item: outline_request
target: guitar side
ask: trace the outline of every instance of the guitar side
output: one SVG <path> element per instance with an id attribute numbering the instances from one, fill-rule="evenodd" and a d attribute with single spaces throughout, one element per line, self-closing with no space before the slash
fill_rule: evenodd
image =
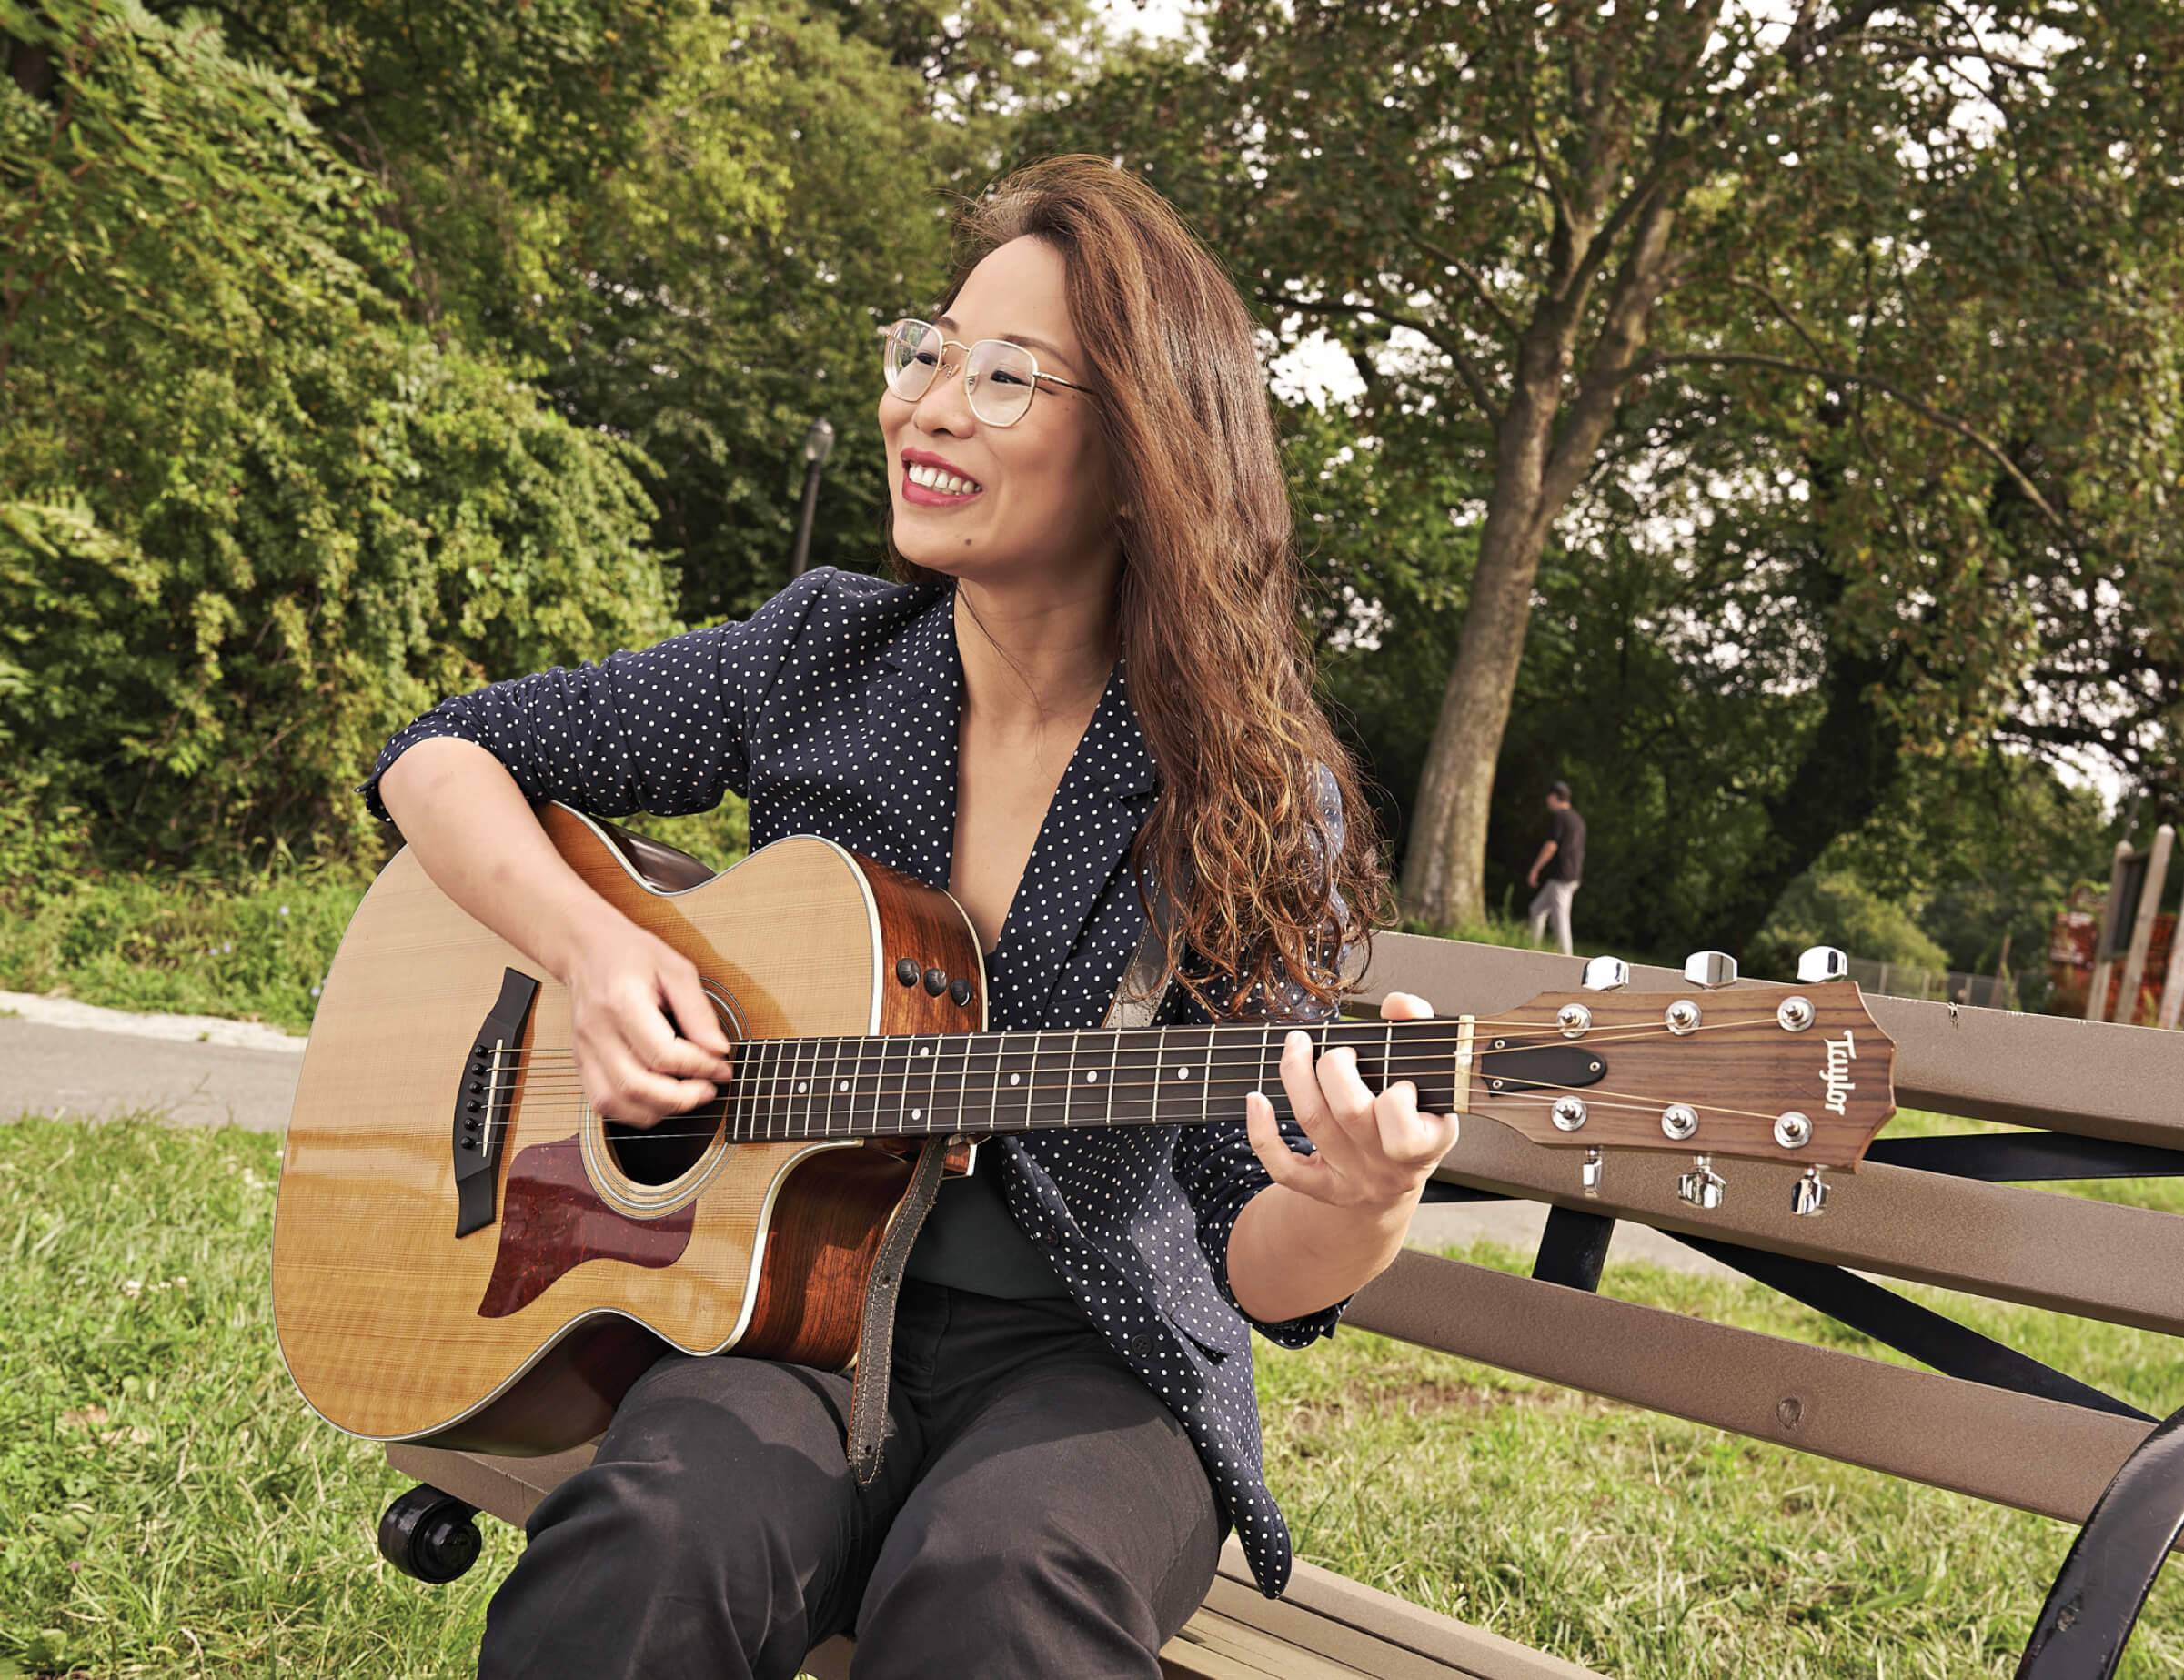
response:
<path id="1" fill-rule="evenodd" d="M 448 901 L 405 850 L 380 875 L 354 918 L 329 974 L 299 1082 L 276 1217 L 273 1261 L 276 1331 L 293 1378 L 319 1414 L 354 1434 L 512 1452 L 549 1453 L 596 1434 L 629 1383 L 669 1345 L 842 1365 L 854 1350 L 866 1275 L 909 1173 L 887 1151 L 838 1142 L 715 1145 L 706 1163 L 659 1192 L 619 1182 L 597 1121 L 583 1119 L 571 1062 L 568 996 L 553 980 Z M 954 1030 L 978 1025 L 984 1001 L 975 934 L 949 898 L 820 840 L 800 838 L 767 848 L 719 877 L 557 805 L 540 816 L 561 854 L 617 907 L 691 959 L 750 1039 Z M 509 970 L 537 981 L 497 1171 L 492 1223 L 457 1237 L 456 1126 L 478 1033 Z M 971 1011 L 893 981 L 891 967 L 904 956 L 979 978 Z"/>

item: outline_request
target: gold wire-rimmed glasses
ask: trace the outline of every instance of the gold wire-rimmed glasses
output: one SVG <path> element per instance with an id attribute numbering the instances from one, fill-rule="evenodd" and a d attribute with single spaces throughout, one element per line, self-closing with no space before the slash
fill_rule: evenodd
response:
<path id="1" fill-rule="evenodd" d="M 1002 428 L 1022 420 L 1042 381 L 1085 393 L 1089 387 L 1039 369 L 1035 355 L 1026 347 L 1003 339 L 981 339 L 967 346 L 946 338 L 935 325 L 907 317 L 876 331 L 884 341 L 883 362 L 888 389 L 902 401 L 920 401 L 942 370 L 950 348 L 962 351 L 962 378 L 971 411 L 981 422 Z"/>

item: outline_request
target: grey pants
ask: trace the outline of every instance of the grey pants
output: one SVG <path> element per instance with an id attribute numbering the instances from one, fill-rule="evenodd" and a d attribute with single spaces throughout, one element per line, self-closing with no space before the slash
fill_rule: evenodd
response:
<path id="1" fill-rule="evenodd" d="M 1574 954 L 1571 913 L 1573 900 L 1579 883 L 1572 880 L 1550 880 L 1541 883 L 1529 907 L 1531 941 L 1536 946 L 1540 941 L 1548 923 L 1552 920 L 1560 951 L 1565 955 Z"/>
<path id="2" fill-rule="evenodd" d="M 1193 1615 L 1212 1581 L 1223 1533 L 1204 1470 L 1178 1422 L 1068 1301 L 998 1300 L 910 1280 L 900 1300 L 884 1464 L 871 1486 L 859 1488 L 843 1458 L 850 1383 L 842 1376 L 766 1361 L 669 1355 L 625 1397 L 592 1464 L 549 1494 L 528 1524 L 528 1547 L 490 1604 L 480 1676 L 674 1676 L 680 1680 L 793 1677 L 809 1648 L 839 1631 L 856 1633 L 856 1676 L 1158 1676 L 1155 1651 Z"/>

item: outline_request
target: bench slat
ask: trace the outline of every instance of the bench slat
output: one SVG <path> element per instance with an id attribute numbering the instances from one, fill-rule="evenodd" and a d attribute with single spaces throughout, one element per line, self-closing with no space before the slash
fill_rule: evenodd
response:
<path id="1" fill-rule="evenodd" d="M 1622 1402 L 2077 1524 L 2082 1523 L 2117 1468 L 2153 1427 L 2147 1423 L 1712 1323 L 1410 1250 L 1354 1301 L 1345 1321 L 1352 1325 Z"/>
<path id="2" fill-rule="evenodd" d="M 1218 1578 L 1206 1601 L 1208 1608 L 1289 1639 L 1387 1680 L 1462 1675 L 1480 1680 L 1598 1680 L 1592 1671 L 1302 1560 L 1296 1563 L 1283 1601 L 1267 1602 L 1253 1584 L 1242 1547 L 1232 1538 L 1224 1547 Z"/>
<path id="3" fill-rule="evenodd" d="M 2172 1148 L 2184 1148 L 2184 1120 L 2172 1097 L 2184 1081 L 2184 1035 L 2056 1017 L 1966 1008 L 1867 994 L 1867 1008 L 1897 1044 L 1895 1079 L 1899 1103 L 1968 1117 Z M 1422 993 L 1444 1014 L 1490 1013 L 1539 992 L 1576 988 L 1583 964 L 1575 958 L 1413 935 L 1377 934 L 1356 1001 L 1374 1008 L 1389 989 Z M 1676 970 L 1633 964 L 1630 983 L 1636 991 L 1683 990 L 1686 984 Z"/>
<path id="4" fill-rule="evenodd" d="M 1580 1195 L 1576 1152 L 1539 1145 L 1496 1123 L 1470 1123 L 1435 1175 L 1451 1182 L 1640 1222 L 1657 1228 L 1714 1236 L 1795 1256 L 2172 1334 L 2184 1334 L 2184 1217 L 2042 1191 L 1875 1164 L 1829 1175 L 1831 1200 L 1823 1216 L 1804 1219 L 1790 1212 L 1790 1189 L 1800 1169 L 1776 1162 L 1716 1160 L 1729 1187 L 1721 1208 L 1705 1212 L 1678 1200 L 1675 1178 L 1688 1167 L 1688 1155 L 1625 1150 L 1608 1153 L 1599 1198 Z"/>

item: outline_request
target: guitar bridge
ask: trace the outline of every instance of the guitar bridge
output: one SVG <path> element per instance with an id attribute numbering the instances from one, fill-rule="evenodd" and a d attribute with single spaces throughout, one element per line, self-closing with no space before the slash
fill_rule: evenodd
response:
<path id="1" fill-rule="evenodd" d="M 458 1199 L 457 1238 L 495 1222 L 498 1167 L 513 1097 L 523 1029 L 540 985 L 538 981 L 508 968 L 497 1002 L 478 1031 L 454 1109 L 451 1147 Z"/>

